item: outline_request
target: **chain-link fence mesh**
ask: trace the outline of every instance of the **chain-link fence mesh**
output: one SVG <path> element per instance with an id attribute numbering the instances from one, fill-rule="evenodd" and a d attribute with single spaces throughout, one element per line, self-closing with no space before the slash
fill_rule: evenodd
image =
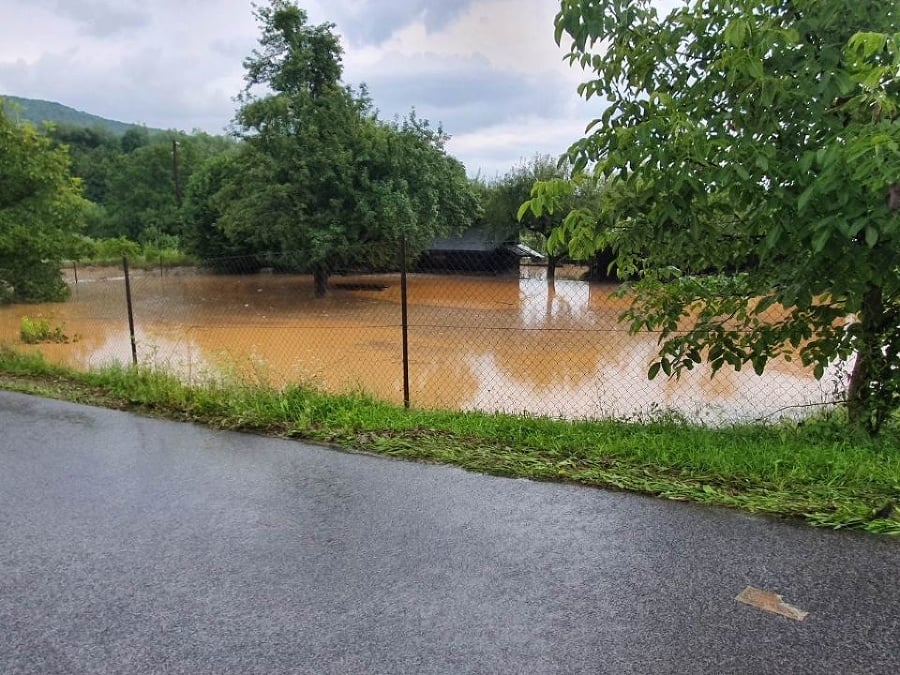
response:
<path id="1" fill-rule="evenodd" d="M 520 413 L 573 419 L 610 417 L 640 419 L 673 412 L 692 420 L 713 423 L 803 414 L 807 407 L 838 399 L 843 392 L 839 367 L 819 382 L 799 362 L 771 361 L 763 375 L 722 369 L 713 379 L 705 365 L 677 379 L 647 379 L 648 366 L 658 350 L 656 333 L 631 334 L 617 319 L 628 301 L 612 297 L 616 284 L 583 280 L 585 268 L 563 266 L 549 283 L 544 266 L 477 254 L 426 259 L 407 274 L 408 394 L 412 407 Z M 228 376 L 271 385 L 308 384 L 334 392 L 361 391 L 398 404 L 404 401 L 404 371 L 401 273 L 352 273 L 328 270 L 327 293 L 319 298 L 312 274 L 294 273 L 275 256 L 262 261 L 239 258 L 217 260 L 203 268 L 131 268 L 129 272 L 137 361 L 165 369 L 190 383 Z M 48 359 L 82 369 L 111 362 L 131 363 L 132 357 L 123 267 L 69 267 L 64 270 L 72 295 L 66 303 L 0 307 L 0 341 L 18 344 L 21 317 L 40 318 L 61 329 L 69 341 L 22 347 L 41 351 Z"/>

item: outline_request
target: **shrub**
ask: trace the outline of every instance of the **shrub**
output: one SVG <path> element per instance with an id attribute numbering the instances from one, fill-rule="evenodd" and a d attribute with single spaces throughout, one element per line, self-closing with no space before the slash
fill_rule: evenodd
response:
<path id="1" fill-rule="evenodd" d="M 64 334 L 60 327 L 51 328 L 50 323 L 46 319 L 40 318 L 32 319 L 27 316 L 23 316 L 20 325 L 20 338 L 23 343 L 30 344 L 46 343 L 50 342 L 61 343 L 67 343 L 69 340 L 68 336 Z"/>
<path id="2" fill-rule="evenodd" d="M 0 303 L 7 302 L 59 302 L 68 298 L 69 288 L 62 279 L 59 262 L 41 260 L 26 252 L 14 260 L 9 260 L 6 265 L 0 268 Z"/>

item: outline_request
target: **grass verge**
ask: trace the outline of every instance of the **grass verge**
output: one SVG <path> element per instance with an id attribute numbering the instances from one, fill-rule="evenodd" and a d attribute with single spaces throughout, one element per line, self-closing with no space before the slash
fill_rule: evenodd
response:
<path id="1" fill-rule="evenodd" d="M 301 386 L 282 389 L 238 383 L 187 386 L 165 373 L 145 368 L 109 367 L 84 373 L 46 363 L 42 358 L 0 346 L 0 388 L 205 424 L 213 427 L 322 442 L 346 448 L 413 460 L 441 462 L 488 474 L 577 483 L 735 508 L 750 512 L 802 519 L 812 525 L 900 535 L 900 428 L 892 424 L 876 440 L 853 432 L 837 414 L 801 424 L 753 425 L 711 429 L 669 420 L 638 424 L 614 421 L 568 422 L 518 416 L 407 410 L 360 395 L 332 395 Z"/>

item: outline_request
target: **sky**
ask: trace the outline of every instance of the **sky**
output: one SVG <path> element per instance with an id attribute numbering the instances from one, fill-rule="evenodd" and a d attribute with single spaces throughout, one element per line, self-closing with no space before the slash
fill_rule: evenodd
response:
<path id="1" fill-rule="evenodd" d="M 382 119 L 415 112 L 452 136 L 447 150 L 466 164 L 468 175 L 491 179 L 538 154 L 558 155 L 583 134 L 587 124 L 602 113 L 602 102 L 580 100 L 576 88 L 586 75 L 563 61 L 565 53 L 553 40 L 553 22 L 559 0 L 300 0 L 312 23 L 334 22 L 344 48 L 344 82 L 355 86 L 365 82 Z M 155 127 L 225 133 L 237 107 L 233 99 L 243 86 L 243 60 L 257 44 L 260 31 L 249 0 L 0 0 L 0 94 L 46 99 L 112 119 Z"/>

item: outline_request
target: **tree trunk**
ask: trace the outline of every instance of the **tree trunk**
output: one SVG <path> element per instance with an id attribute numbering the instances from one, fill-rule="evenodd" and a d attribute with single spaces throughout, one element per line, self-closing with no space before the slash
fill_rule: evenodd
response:
<path id="1" fill-rule="evenodd" d="M 851 424 L 864 428 L 870 434 L 877 433 L 884 419 L 885 412 L 883 396 L 890 365 L 882 351 L 883 341 L 884 305 L 881 287 L 870 286 L 865 293 L 859 319 L 860 327 L 856 359 L 848 386 L 847 397 L 848 416 Z"/>
<path id="2" fill-rule="evenodd" d="M 556 296 L 555 283 L 548 276 L 548 286 L 545 307 L 545 321 L 548 325 L 552 321 L 553 315 L 553 304 Z"/>
<path id="3" fill-rule="evenodd" d="M 320 298 L 325 296 L 327 292 L 328 273 L 323 266 L 317 266 L 314 271 L 314 277 L 315 297 Z"/>
<path id="4" fill-rule="evenodd" d="M 553 286 L 555 283 L 555 279 L 556 269 L 558 262 L 559 258 L 556 256 L 548 255 L 547 262 L 547 267 L 546 276 L 548 285 Z"/>

